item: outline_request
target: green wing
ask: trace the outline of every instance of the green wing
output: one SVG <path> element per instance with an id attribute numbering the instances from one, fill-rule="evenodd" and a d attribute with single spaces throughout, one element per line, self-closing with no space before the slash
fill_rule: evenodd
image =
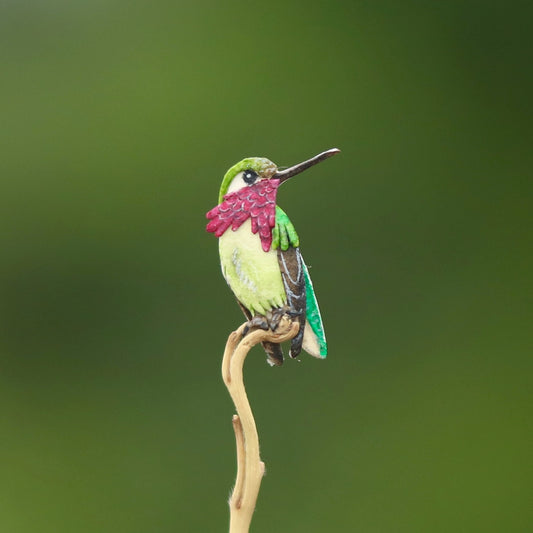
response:
<path id="1" fill-rule="evenodd" d="M 307 267 L 302 259 L 303 270 L 304 274 L 306 291 L 306 317 L 316 342 L 314 345 L 318 344 L 320 357 L 325 358 L 327 355 L 327 344 L 323 325 L 317 301 Z M 276 206 L 276 224 L 272 232 L 272 249 L 278 249 L 286 252 L 290 247 L 299 248 L 299 238 L 292 223 L 284 211 L 278 206 Z"/>
<path id="2" fill-rule="evenodd" d="M 304 261 L 302 261 L 304 273 L 306 289 L 306 315 L 309 323 L 318 343 L 320 351 L 320 356 L 324 359 L 327 355 L 327 344 L 323 325 L 317 300 L 314 291 L 312 282 L 306 265 Z"/>
<path id="3" fill-rule="evenodd" d="M 276 250 L 278 248 L 286 252 L 290 246 L 297 248 L 299 245 L 299 238 L 293 224 L 292 223 L 284 211 L 278 206 L 276 206 L 276 223 L 272 231 L 272 249 Z"/>

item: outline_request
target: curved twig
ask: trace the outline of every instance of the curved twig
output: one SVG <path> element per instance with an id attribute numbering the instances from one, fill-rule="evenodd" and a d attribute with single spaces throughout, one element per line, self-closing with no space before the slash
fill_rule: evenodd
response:
<path id="1" fill-rule="evenodd" d="M 289 317 L 283 317 L 275 332 L 257 329 L 242 337 L 246 323 L 229 335 L 224 354 L 222 365 L 222 373 L 224 381 L 233 400 L 237 412 L 232 421 L 236 439 L 237 455 L 237 473 L 235 486 L 229 502 L 230 508 L 230 533 L 248 533 L 265 467 L 264 463 L 260 460 L 258 435 L 252 411 L 247 396 L 243 380 L 243 367 L 245 359 L 250 349 L 257 344 L 264 341 L 280 343 L 293 338 L 297 333 L 300 326 L 298 322 L 293 322 Z"/>

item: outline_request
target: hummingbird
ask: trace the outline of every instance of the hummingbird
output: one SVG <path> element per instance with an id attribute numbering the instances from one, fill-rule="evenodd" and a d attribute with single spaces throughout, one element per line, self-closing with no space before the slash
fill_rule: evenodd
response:
<path id="1" fill-rule="evenodd" d="M 232 166 L 225 174 L 219 191 L 218 204 L 206 214 L 208 221 L 206 229 L 219 238 L 219 250 L 222 274 L 237 300 L 248 321 L 248 327 L 257 327 L 274 331 L 285 314 L 300 323 L 299 331 L 292 340 L 289 355 L 293 358 L 297 357 L 303 349 L 314 357 L 325 358 L 327 354 L 327 344 L 319 308 L 307 267 L 300 252 L 298 234 L 288 216 L 276 203 L 277 190 L 282 183 L 312 166 L 340 152 L 334 147 L 292 167 L 281 170 L 269 159 L 261 157 L 249 157 Z M 283 353 L 280 343 L 262 342 L 270 365 L 280 366 L 283 362 Z"/>

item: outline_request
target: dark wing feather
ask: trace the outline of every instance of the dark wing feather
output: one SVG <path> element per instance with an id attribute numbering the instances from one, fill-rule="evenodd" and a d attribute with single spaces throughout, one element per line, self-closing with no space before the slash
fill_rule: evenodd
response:
<path id="1" fill-rule="evenodd" d="M 306 290 L 303 263 L 303 260 L 298 247 L 290 247 L 285 251 L 278 249 L 278 261 L 287 298 L 287 302 L 291 312 L 295 313 L 300 324 L 300 328 L 297 335 L 291 340 L 291 347 L 289 355 L 294 358 L 298 356 L 301 351 L 304 331 L 306 322 Z"/>

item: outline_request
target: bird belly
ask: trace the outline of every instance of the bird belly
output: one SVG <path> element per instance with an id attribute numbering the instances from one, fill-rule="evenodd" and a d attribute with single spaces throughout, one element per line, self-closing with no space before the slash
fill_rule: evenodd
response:
<path id="1" fill-rule="evenodd" d="M 259 235 L 252 233 L 250 220 L 246 220 L 235 232 L 229 229 L 219 238 L 219 249 L 223 276 L 239 301 L 249 310 L 252 315 L 265 315 L 270 309 L 283 306 L 286 302 L 286 296 L 277 256 L 277 251 L 271 249 L 266 253 L 262 248 Z"/>

